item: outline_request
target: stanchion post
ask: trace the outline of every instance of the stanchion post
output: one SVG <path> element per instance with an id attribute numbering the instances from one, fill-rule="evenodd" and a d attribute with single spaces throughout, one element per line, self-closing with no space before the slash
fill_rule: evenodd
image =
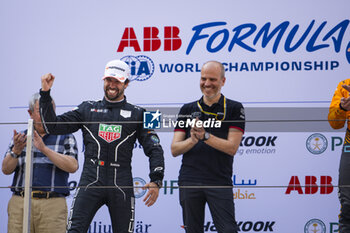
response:
<path id="1" fill-rule="evenodd" d="M 23 233 L 30 233 L 30 223 L 31 203 L 32 181 L 32 167 L 33 169 L 32 163 L 33 153 L 32 149 L 33 139 L 33 119 L 29 119 L 28 122 L 27 139 L 26 143 L 25 174 L 25 179 L 24 196 L 23 217 Z"/>

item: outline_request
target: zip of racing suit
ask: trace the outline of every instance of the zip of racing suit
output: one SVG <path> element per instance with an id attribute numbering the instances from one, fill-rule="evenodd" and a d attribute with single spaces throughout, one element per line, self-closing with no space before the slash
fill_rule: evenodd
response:
<path id="1" fill-rule="evenodd" d="M 128 196 L 134 197 L 133 189 L 124 187 L 124 186 L 133 187 L 133 181 L 131 166 L 132 152 L 137 138 L 142 146 L 145 154 L 149 157 L 150 177 L 151 182 L 161 182 L 164 175 L 164 162 L 163 151 L 157 134 L 153 130 L 143 129 L 143 113 L 146 110 L 128 103 L 127 104 L 126 97 L 120 102 L 111 103 L 105 99 L 98 101 L 86 101 L 80 104 L 77 108 L 56 117 L 52 102 L 50 91 L 44 91 L 40 90 L 40 112 L 44 128 L 48 134 L 63 134 L 72 133 L 80 129 L 82 130 L 85 149 L 85 157 L 83 171 L 80 179 L 79 186 L 85 189 L 95 186 L 111 186 L 116 188 L 106 190 L 119 190 L 119 194 L 125 200 Z M 84 229 L 85 231 L 90 223 L 85 223 Z M 92 217 L 96 214 L 91 212 Z M 111 208 L 109 208 L 111 216 Z M 133 220 L 133 216 L 129 219 Z M 112 220 L 112 225 L 115 225 Z"/>

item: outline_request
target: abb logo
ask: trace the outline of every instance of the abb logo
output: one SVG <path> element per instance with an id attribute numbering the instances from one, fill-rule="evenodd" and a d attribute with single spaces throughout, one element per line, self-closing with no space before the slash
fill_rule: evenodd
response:
<path id="1" fill-rule="evenodd" d="M 159 29 L 156 27 L 144 27 L 143 34 L 143 51 L 155 51 L 160 49 L 162 42 L 159 36 Z M 172 26 L 164 26 L 164 38 L 163 42 L 164 44 L 164 51 L 173 51 L 178 50 L 181 46 L 182 42 L 179 36 L 180 31 L 178 27 Z M 136 52 L 141 52 L 141 49 L 133 27 L 125 28 L 122 38 L 118 47 L 117 52 L 123 52 L 125 47 L 133 47 Z"/>
<path id="2" fill-rule="evenodd" d="M 334 188 L 331 182 L 332 182 L 332 177 L 328 176 L 321 176 L 320 179 L 320 185 L 317 185 L 317 178 L 314 176 L 305 176 L 305 180 L 304 193 L 301 184 L 299 180 L 298 176 L 292 176 L 285 194 L 290 194 L 292 190 L 293 191 L 297 191 L 299 195 L 300 194 L 314 194 L 318 192 L 318 190 L 320 190 L 320 194 L 331 194 Z"/>

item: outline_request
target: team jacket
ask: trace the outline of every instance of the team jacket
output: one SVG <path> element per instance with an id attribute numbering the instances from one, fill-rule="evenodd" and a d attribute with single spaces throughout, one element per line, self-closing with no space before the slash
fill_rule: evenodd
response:
<path id="1" fill-rule="evenodd" d="M 80 104 L 77 108 L 58 116 L 54 113 L 50 91 L 40 91 L 41 96 L 40 101 L 40 112 L 45 130 L 51 134 L 65 134 L 74 132 L 81 129 L 83 135 L 85 154 L 84 166 L 79 186 L 88 186 L 92 185 L 117 186 L 133 186 L 131 167 L 132 151 L 137 138 L 143 147 L 145 154 L 149 157 L 150 165 L 150 177 L 151 181 L 163 180 L 164 171 L 164 162 L 163 151 L 158 136 L 154 131 L 143 128 L 143 113 L 145 110 L 131 104 L 127 103 L 126 98 L 121 102 L 115 103 L 110 103 L 104 99 L 99 101 L 87 101 Z"/>
<path id="2" fill-rule="evenodd" d="M 348 111 L 344 111 L 344 110 L 340 108 L 340 101 L 342 97 L 347 98 L 349 97 L 349 92 L 341 86 L 344 85 L 350 85 L 350 79 L 346 79 L 346 80 L 341 81 L 338 85 L 333 96 L 329 111 L 328 117 L 329 123 L 330 124 L 332 128 L 337 129 L 343 128 L 345 124 L 346 120 L 350 118 L 350 112 Z M 350 124 L 348 120 L 347 125 L 347 127 L 350 131 Z"/>

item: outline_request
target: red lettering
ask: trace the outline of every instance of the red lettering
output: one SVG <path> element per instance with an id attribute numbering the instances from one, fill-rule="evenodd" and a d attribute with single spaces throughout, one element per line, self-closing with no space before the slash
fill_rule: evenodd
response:
<path id="1" fill-rule="evenodd" d="M 332 193 L 332 192 L 334 188 L 331 182 L 332 182 L 332 177 L 328 176 L 321 176 L 321 182 L 320 193 L 323 194 L 328 194 Z"/>
<path id="2" fill-rule="evenodd" d="M 286 194 L 290 194 L 290 192 L 294 190 L 298 191 L 299 194 L 303 194 L 302 188 L 301 187 L 300 182 L 297 176 L 292 176 L 287 189 L 286 192 Z"/>
<path id="3" fill-rule="evenodd" d="M 145 27 L 144 30 L 144 51 L 155 51 L 159 49 L 161 45 L 161 41 L 158 36 L 159 32 L 158 28 L 154 27 Z"/>
<path id="4" fill-rule="evenodd" d="M 118 47 L 117 52 L 123 52 L 125 47 L 133 47 L 135 51 L 136 52 L 140 52 L 141 50 L 137 40 L 136 35 L 133 28 L 132 27 L 130 28 L 125 28 L 121 41 Z"/>
<path id="5" fill-rule="evenodd" d="M 164 28 L 164 50 L 167 51 L 173 51 L 178 50 L 181 46 L 182 42 L 179 36 L 178 36 L 180 31 L 178 27 L 171 26 L 167 26 L 165 27 Z"/>
<path id="6" fill-rule="evenodd" d="M 305 176 L 305 194 L 316 194 L 320 186 L 320 194 L 329 194 L 333 192 L 334 188 L 332 184 L 332 177 L 330 176 L 320 176 L 320 185 L 317 185 L 317 178 L 314 176 Z M 297 176 L 292 176 L 285 194 L 289 194 L 294 190 L 298 191 L 299 194 L 303 194 L 302 188 L 300 184 L 299 180 Z"/>
<path id="7" fill-rule="evenodd" d="M 305 179 L 305 194 L 314 194 L 318 191 L 318 187 L 317 182 L 316 184 L 317 178 L 314 176 L 306 176 Z"/>

